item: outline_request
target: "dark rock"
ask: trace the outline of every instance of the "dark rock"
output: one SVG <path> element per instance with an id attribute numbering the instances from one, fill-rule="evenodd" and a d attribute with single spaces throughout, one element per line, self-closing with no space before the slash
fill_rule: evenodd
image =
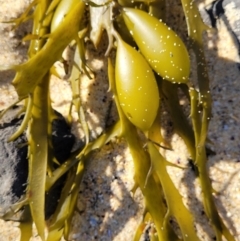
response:
<path id="1" fill-rule="evenodd" d="M 12 112 L 12 116 L 16 116 L 18 108 L 14 108 L 8 112 L 1 121 L 0 130 L 0 159 L 1 163 L 0 170 L 0 214 L 3 210 L 3 212 L 11 206 L 15 202 L 20 198 L 26 188 L 26 184 L 28 172 L 27 151 L 27 146 L 25 145 L 27 141 L 25 135 L 23 135 L 18 138 L 13 142 L 7 142 L 8 138 L 17 130 L 21 122 L 23 116 L 14 119 L 10 117 Z"/>
<path id="2" fill-rule="evenodd" d="M 18 129 L 24 116 L 23 114 L 16 118 L 17 113 L 20 111 L 20 107 L 14 107 L 8 111 L 0 121 L 0 163 L 1 161 L 0 170 L 0 215 L 10 208 L 12 204 L 18 201 L 21 196 L 25 193 L 28 174 L 28 166 L 27 151 L 28 153 L 27 139 L 25 133 L 12 142 L 7 141 L 10 136 Z M 54 156 L 58 161 L 59 163 L 63 163 L 69 157 L 76 138 L 71 132 L 71 130 L 64 118 L 60 113 L 56 112 L 58 118 L 53 120 L 52 125 L 52 140 Z M 65 175 L 59 179 L 46 196 L 45 213 L 46 219 L 50 217 L 54 212 L 58 202 L 65 179 Z"/>
<path id="3" fill-rule="evenodd" d="M 63 116 L 59 113 L 55 111 L 55 115 L 56 113 L 58 117 L 58 119 L 54 119 L 52 123 L 52 140 L 54 155 L 59 162 L 62 163 L 66 161 L 70 154 L 72 148 L 75 141 L 75 137 L 74 136 L 71 132 L 71 128 L 70 127 L 65 120 Z"/>

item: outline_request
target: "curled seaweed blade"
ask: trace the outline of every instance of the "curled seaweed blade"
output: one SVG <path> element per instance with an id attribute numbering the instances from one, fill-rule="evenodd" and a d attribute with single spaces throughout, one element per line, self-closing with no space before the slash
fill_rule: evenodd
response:
<path id="1" fill-rule="evenodd" d="M 168 208 L 168 212 L 166 216 L 166 220 L 171 215 L 175 217 L 181 230 L 183 240 L 185 241 L 189 240 L 190 241 L 194 240 L 195 241 L 200 240 L 196 234 L 194 226 L 194 222 L 193 217 L 189 210 L 185 206 L 183 203 L 182 198 L 176 187 L 174 185 L 167 171 L 166 166 L 166 161 L 161 155 L 152 142 L 148 142 L 148 148 L 153 166 L 153 171 L 155 171 L 162 185 L 166 200 Z"/>
<path id="2" fill-rule="evenodd" d="M 62 0 L 52 0 L 45 14 L 46 15 L 47 15 L 54 11 L 61 1 Z"/>
<path id="3" fill-rule="evenodd" d="M 9 143 L 11 141 L 13 141 L 19 137 L 26 129 L 28 124 L 31 117 L 31 113 L 33 104 L 33 100 L 31 96 L 28 99 L 27 104 L 26 113 L 25 113 L 23 121 L 22 121 L 20 126 L 18 130 L 8 139 Z"/>
<path id="4" fill-rule="evenodd" d="M 143 145 L 139 139 L 136 128 L 130 124 L 127 119 L 124 121 L 125 125 L 123 136 L 127 142 L 133 159 L 135 172 L 134 177 L 135 182 L 138 184 L 144 196 L 146 206 L 146 210 L 150 213 L 156 228 L 158 234 L 159 240 L 179 240 L 178 238 L 170 226 L 168 222 L 164 225 L 165 216 L 167 211 L 164 202 L 164 198 L 162 194 L 161 186 L 157 183 L 152 175 L 148 176 L 148 172 L 150 168 L 151 164 L 149 154 L 143 149 Z M 147 177 L 147 182 L 145 181 Z"/>
<path id="5" fill-rule="evenodd" d="M 85 4 L 80 0 L 79 2 L 71 12 L 66 17 L 63 21 L 50 36 L 44 47 L 25 63 L 20 65 L 13 82 L 12 82 L 17 92 L 20 99 L 26 97 L 30 92 L 31 94 L 38 83 L 44 76 L 56 61 L 61 58 L 62 52 L 71 41 L 77 36 L 79 23 L 82 17 Z M 68 27 L 71 26 L 71 28 Z"/>
<path id="6" fill-rule="evenodd" d="M 82 73 L 80 73 L 79 68 L 81 69 L 82 62 L 80 54 L 79 46 L 77 46 L 77 48 L 75 52 L 74 59 L 75 65 L 73 65 L 71 75 L 69 79 L 70 79 L 72 92 L 72 102 L 78 115 L 78 119 L 83 128 L 85 136 L 86 141 L 86 145 L 89 141 L 89 130 L 88 125 L 86 121 L 85 115 L 81 102 L 80 88 Z M 85 70 L 84 72 L 87 71 L 85 67 Z M 83 64 L 84 66 L 85 66 L 85 64 Z"/>

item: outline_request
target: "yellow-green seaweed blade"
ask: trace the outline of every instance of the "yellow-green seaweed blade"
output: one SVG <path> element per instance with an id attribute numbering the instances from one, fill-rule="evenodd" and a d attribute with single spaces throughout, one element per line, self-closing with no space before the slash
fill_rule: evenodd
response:
<path id="1" fill-rule="evenodd" d="M 45 218 L 44 214 L 45 204 L 45 187 L 47 170 L 48 158 L 48 93 L 49 75 L 47 74 L 42 80 L 36 88 L 34 92 L 33 97 L 32 119 L 31 119 L 28 133 L 29 151 L 29 173 L 28 182 L 27 193 L 29 200 L 30 207 L 33 220 L 36 226 L 38 233 L 42 240 L 45 240 L 44 229 L 45 231 Z"/>
<path id="2" fill-rule="evenodd" d="M 189 210 L 185 206 L 183 203 L 182 198 L 176 187 L 174 185 L 167 171 L 166 166 L 166 161 L 156 148 L 152 142 L 148 142 L 148 148 L 151 158 L 153 165 L 153 171 L 155 171 L 161 182 L 165 196 L 168 208 L 168 214 L 175 217 L 180 227 L 182 233 L 182 237 L 184 241 L 190 241 L 194 240 L 195 241 L 199 240 L 195 230 L 193 217 Z"/>
<path id="3" fill-rule="evenodd" d="M 79 26 L 84 10 L 85 5 L 81 0 L 79 2 L 53 33 L 49 37 L 49 38 L 44 47 L 25 63 L 19 66 L 18 66 L 16 75 L 12 83 L 13 83 L 20 99 L 25 98 L 30 92 L 31 94 L 38 83 L 50 69 L 55 62 L 60 59 L 63 51 L 67 46 L 77 35 L 79 30 Z"/>

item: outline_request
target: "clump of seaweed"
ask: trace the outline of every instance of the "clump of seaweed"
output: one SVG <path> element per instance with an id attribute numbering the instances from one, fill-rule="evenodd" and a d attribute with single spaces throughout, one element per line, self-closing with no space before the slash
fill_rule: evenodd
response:
<path id="1" fill-rule="evenodd" d="M 134 177 L 136 188 L 140 188 L 145 200 L 145 210 L 142 221 L 133 239 L 139 241 L 147 221 L 154 224 L 150 240 L 200 240 L 195 230 L 193 214 L 186 208 L 179 193 L 167 171 L 168 162 L 159 151 L 163 138 L 160 132 L 161 126 L 159 119 L 161 115 L 161 96 L 164 92 L 174 125 L 175 132 L 181 136 L 187 146 L 201 185 L 205 212 L 213 228 L 218 241 L 224 237 L 230 241 L 235 240 L 218 214 L 213 198 L 211 184 L 206 166 L 206 143 L 208 127 L 211 116 L 211 99 L 208 75 L 204 56 L 202 34 L 207 28 L 202 21 L 194 1 L 182 0 L 182 6 L 186 19 L 190 44 L 187 48 L 181 39 L 164 22 L 165 0 L 148 0 L 88 1 L 76 0 L 34 0 L 20 18 L 11 21 L 17 26 L 31 18 L 33 22 L 32 33 L 23 38 L 30 41 L 28 61 L 18 66 L 10 66 L 17 72 L 12 82 L 20 101 L 25 100 L 23 110 L 25 116 L 19 129 L 13 136 L 9 137 L 9 141 L 16 140 L 27 128 L 29 169 L 26 195 L 1 217 L 5 220 L 24 208 L 20 225 L 22 241 L 31 239 L 32 233 L 32 224 L 35 223 L 38 234 L 43 241 L 60 240 L 63 236 L 67 241 L 70 230 L 70 226 L 78 195 L 78 191 L 89 155 L 117 137 L 125 139 L 131 152 L 135 170 Z M 85 134 L 85 146 L 73 154 L 64 164 L 55 167 L 51 139 L 51 124 L 56 115 L 52 107 L 49 89 L 51 78 L 55 73 L 53 64 L 62 58 L 63 51 L 70 44 L 75 47 L 74 63 L 69 79 L 72 89 L 72 104 L 78 112 L 78 117 Z M 94 140 L 89 140 L 89 131 L 81 101 L 79 88 L 82 74 L 86 74 L 90 79 L 93 74 L 86 63 L 85 54 L 86 36 L 97 46 L 101 38 L 103 29 L 107 32 L 109 44 L 106 54 L 108 61 L 108 76 L 110 88 L 120 119 L 104 133 Z M 67 178 L 57 208 L 48 224 L 48 231 L 46 236 L 45 231 L 46 226 L 44 213 L 45 195 L 59 178 L 67 172 Z M 194 52 L 197 63 L 197 76 L 198 90 L 189 82 L 190 61 L 188 52 L 191 48 Z M 184 90 L 190 101 L 190 125 L 179 104 L 178 87 Z M 169 222 L 171 217 L 175 218 L 181 230 L 180 237 L 175 232 Z M 110 52 L 116 52 L 116 57 L 112 58 L 108 57 Z"/>

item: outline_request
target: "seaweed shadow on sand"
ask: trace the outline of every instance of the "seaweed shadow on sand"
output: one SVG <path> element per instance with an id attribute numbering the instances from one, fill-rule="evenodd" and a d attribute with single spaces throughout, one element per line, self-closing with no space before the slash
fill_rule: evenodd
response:
<path id="1" fill-rule="evenodd" d="M 159 168 L 159 163 L 156 159 L 162 159 L 154 144 L 161 142 L 161 141 L 153 143 L 142 133 L 144 141 L 141 140 L 138 131 L 130 121 L 123 114 L 118 105 L 118 99 L 115 94 L 115 102 L 117 106 L 120 119 L 115 125 L 101 135 L 100 135 L 105 126 L 101 125 L 100 131 L 94 126 L 103 120 L 108 116 L 108 109 L 111 104 L 110 93 L 108 96 L 104 93 L 107 89 L 108 85 L 104 82 L 102 91 L 104 95 L 102 101 L 96 105 L 95 98 L 97 91 L 96 85 L 102 85 L 97 81 L 93 84 L 90 83 L 89 92 L 86 102 L 89 106 L 82 104 L 86 107 L 85 116 L 90 126 L 90 134 L 88 128 L 84 128 L 85 121 L 80 121 L 86 134 L 86 147 L 82 150 L 78 150 L 80 152 L 74 160 L 69 160 L 58 169 L 54 170 L 54 174 L 56 173 L 61 174 L 68 170 L 67 181 L 63 189 L 62 195 L 59 202 L 62 206 L 57 206 L 57 212 L 53 215 L 49 238 L 56 240 L 56 234 L 60 239 L 63 233 L 68 233 L 70 225 L 69 223 L 79 191 L 78 186 L 82 179 L 85 169 L 84 165 L 88 166 L 89 158 L 90 153 L 97 149 L 108 148 L 103 146 L 116 136 L 125 138 L 128 143 L 133 159 L 136 170 L 135 171 L 136 184 L 140 187 L 146 199 L 146 208 L 150 213 L 155 224 L 156 229 L 153 228 L 152 239 L 156 233 L 160 239 L 173 240 L 178 240 L 177 236 L 168 224 L 169 213 L 178 215 L 179 220 L 184 219 L 182 223 L 179 221 L 179 226 L 186 231 L 182 231 L 182 238 L 187 240 L 188 233 L 195 241 L 197 237 L 192 227 L 191 214 L 186 210 L 183 205 L 181 206 L 185 213 L 188 217 L 179 212 L 172 197 L 177 197 L 178 201 L 181 202 L 180 194 L 174 188 L 166 172 L 163 171 L 167 164 L 160 163 L 164 168 Z M 37 181 L 40 180 L 45 180 L 48 161 L 46 154 L 49 148 L 46 144 L 46 137 L 49 133 L 46 127 L 49 120 L 46 113 L 49 108 L 51 113 L 51 104 L 46 97 L 48 94 L 49 69 L 58 56 L 60 57 L 63 50 L 69 42 L 69 38 L 75 39 L 77 32 L 80 36 L 75 40 L 80 51 L 82 47 L 84 35 L 86 29 L 79 33 L 78 23 L 78 19 L 83 12 L 83 8 L 85 7 L 85 3 L 78 1 L 72 10 L 70 15 L 66 15 L 65 19 L 57 30 L 52 33 L 48 42 L 44 43 L 45 29 L 43 28 L 44 33 L 39 40 L 40 44 L 38 51 L 42 69 L 38 68 L 33 47 L 30 52 L 31 57 L 29 61 L 26 65 L 22 65 L 14 82 L 16 88 L 21 99 L 28 96 L 28 100 L 27 105 L 33 107 L 30 134 L 31 139 L 29 145 L 30 152 L 32 152 L 30 163 L 32 165 L 30 169 L 28 192 L 28 199 L 31 210 L 32 216 L 37 227 L 40 237 L 44 240 L 44 200 L 43 196 L 54 181 L 54 175 L 47 177 L 47 183 Z M 175 95 L 177 92 L 177 87 L 173 84 L 168 84 L 159 77 L 158 84 L 163 86 L 163 98 L 171 99 L 171 105 L 178 104 L 170 111 L 174 121 L 174 126 L 182 135 L 186 135 L 184 140 L 188 140 L 187 146 L 193 145 L 190 149 L 190 154 L 195 157 L 194 152 L 200 150 L 200 148 L 195 149 L 193 132 L 188 132 L 189 125 L 180 112 L 181 108 Z M 194 99 L 198 94 L 197 90 L 193 88 L 188 88 L 191 92 L 194 101 L 196 100 L 200 102 L 193 109 L 196 118 L 202 125 L 200 132 L 198 123 L 194 123 L 195 133 L 198 137 L 201 149 L 204 155 L 205 149 L 205 141 L 206 131 L 210 117 L 209 112 L 210 108 L 208 82 L 207 80 L 204 85 L 208 88 L 202 88 L 203 92 L 202 95 Z M 108 168 L 113 169 L 117 168 L 115 164 L 106 166 L 107 162 L 103 162 L 102 170 L 107 176 L 103 175 L 95 181 L 97 179 L 91 173 L 85 174 L 89 176 L 89 181 L 83 181 L 83 185 L 92 193 L 92 187 L 90 186 L 103 182 L 104 177 L 110 182 L 118 179 L 118 175 L 112 178 L 110 173 L 108 177 Z M 211 217 L 215 217 L 216 211 L 212 201 L 212 194 L 210 188 L 210 183 L 207 187 L 208 182 L 204 182 L 204 176 L 209 181 L 208 176 L 208 172 L 203 173 L 201 180 L 205 187 L 204 191 L 208 193 L 208 198 L 204 197 L 205 204 L 211 204 L 207 211 L 211 214 L 215 212 Z M 76 108 L 79 106 L 79 86 L 77 86 L 80 74 L 79 70 L 70 83 L 74 86 L 73 102 Z M 216 235 L 220 236 L 224 234 L 219 228 L 224 227 L 224 232 L 230 237 L 229 241 L 234 239 L 221 222 L 221 218 L 217 216 L 216 220 L 213 220 L 213 224 L 216 224 Z M 103 227 L 104 230 L 111 239 L 121 231 L 124 224 L 126 224 L 130 217 L 133 213 L 128 213 L 113 235 L 111 234 L 111 230 Z M 94 231 L 102 223 L 105 216 L 100 218 L 90 214 L 87 218 Z M 101 192 L 97 190 L 86 204 L 93 208 L 98 207 L 98 199 L 101 200 L 102 196 Z M 138 210 L 136 206 L 132 201 L 128 192 L 120 180 L 120 193 L 130 198 L 130 203 L 134 206 L 134 210 Z M 108 227 L 110 222 L 114 220 L 124 206 L 121 203 L 116 210 L 114 210 L 112 216 L 106 222 Z M 21 226 L 22 230 L 27 227 L 28 232 L 28 236 L 31 232 L 31 228 L 32 220 L 29 219 L 27 224 L 22 222 Z M 86 74 L 90 74 L 87 69 L 85 55 L 80 58 L 84 63 L 82 67 Z M 193 3 L 186 0 L 182 0 L 183 4 L 183 8 L 191 8 Z M 111 63 L 108 66 L 109 79 L 111 84 L 115 81 L 110 80 L 114 72 L 111 68 Z M 144 58 L 135 58 L 134 60 L 141 64 L 141 66 L 146 66 Z M 100 75 L 102 70 L 106 71 L 106 62 L 96 72 L 96 76 Z M 131 80 L 135 78 L 136 74 L 140 69 L 134 68 L 135 72 L 130 71 Z M 205 120 L 201 121 L 199 115 L 195 112 L 203 110 Z M 137 9 L 137 13 L 132 9 L 131 11 L 149 18 L 150 16 Z M 109 203 L 108 207 L 111 207 L 112 198 L 108 196 L 103 202 Z M 134 49 L 130 47 L 130 51 L 126 51 L 128 57 L 130 52 L 140 56 Z M 146 212 L 143 221 L 143 226 L 140 225 L 138 231 L 142 231 L 142 228 L 145 224 L 145 218 L 148 219 Z M 186 90 L 184 85 L 179 85 L 181 89 L 186 95 L 190 99 Z M 90 113 L 92 109 L 94 114 L 101 117 L 97 119 L 93 119 Z M 152 128 L 153 132 L 157 129 L 159 132 L 159 123 L 153 123 L 157 125 Z M 32 68 L 31 64 L 34 64 L 34 75 L 37 71 L 36 77 L 31 75 Z M 43 163 L 37 162 L 39 153 L 44 161 Z M 167 185 L 170 185 L 175 194 L 168 192 Z M 56 41 L 62 36 L 59 46 L 55 45 L 54 40 Z M 200 168 L 194 163 L 194 168 L 196 174 Z M 48 55 L 47 50 L 52 50 L 56 55 Z M 204 57 L 198 62 L 200 67 L 206 63 L 202 62 Z M 119 46 L 124 49 L 125 44 L 121 45 L 121 41 L 118 37 Z M 139 122 L 142 126 L 145 119 L 139 118 Z M 85 209 L 79 206 L 80 213 L 84 213 Z M 43 148 L 41 152 L 37 152 L 39 145 Z M 102 109 L 101 103 L 104 103 L 104 112 L 102 115 Z M 165 193 L 165 200 L 163 194 L 161 189 L 162 185 Z M 173 56 L 171 51 L 168 56 L 171 60 Z M 154 167 L 153 173 L 150 165 L 151 161 Z M 198 74 L 203 78 L 205 71 Z M 43 52 L 48 58 L 41 58 Z M 85 117 L 79 113 L 79 120 Z M 35 23 L 40 24 L 39 19 L 35 19 Z M 99 60 L 95 54 L 93 60 Z M 79 163 L 71 169 L 73 163 Z M 193 27 L 194 23 L 189 24 L 189 28 Z M 202 52 L 196 48 L 200 56 Z M 37 95 L 32 99 L 33 92 Z M 165 173 L 165 179 L 160 175 Z M 189 15 L 189 10 L 184 12 Z M 115 90 L 112 85 L 110 90 Z M 22 75 L 31 78 L 23 78 Z M 157 96 L 157 101 L 154 101 L 154 105 L 159 99 Z M 194 190 L 193 186 L 187 186 Z M 190 201 L 190 209 L 193 211 Z M 49 19 L 44 17 L 45 22 Z M 192 30 L 194 34 L 197 29 Z M 186 54 L 186 60 L 188 60 L 188 55 Z M 182 117 L 176 121 L 178 116 Z M 120 123 L 123 130 L 120 130 Z M 72 28 L 68 28 L 71 23 Z M 129 119 L 133 116 L 128 115 Z M 162 228 L 164 224 L 166 229 Z M 132 100 L 130 103 L 135 104 Z M 110 160 L 115 159 L 113 156 Z M 150 133 L 151 137 L 155 137 Z M 118 36 L 115 32 L 115 37 Z M 154 75 L 151 79 L 154 80 Z M 31 101 L 34 101 L 33 106 Z M 205 165 L 205 160 L 202 161 Z M 196 164 L 201 164 L 201 161 Z M 189 16 L 193 13 L 191 11 Z M 153 31 L 153 26 L 149 26 L 151 27 Z M 38 189 L 36 193 L 36 186 Z M 183 52 L 179 55 L 182 56 Z M 106 101 L 107 98 L 110 102 Z M 196 11 L 196 17 L 198 12 Z M 143 75 L 141 77 L 147 77 Z M 168 206 L 165 205 L 167 202 Z M 151 108 L 146 110 L 151 110 Z M 206 170 L 202 168 L 201 170 Z M 183 178 L 185 182 L 187 181 Z M 88 233 L 87 235 L 92 235 Z M 161 237 L 166 237 L 165 239 Z"/>

